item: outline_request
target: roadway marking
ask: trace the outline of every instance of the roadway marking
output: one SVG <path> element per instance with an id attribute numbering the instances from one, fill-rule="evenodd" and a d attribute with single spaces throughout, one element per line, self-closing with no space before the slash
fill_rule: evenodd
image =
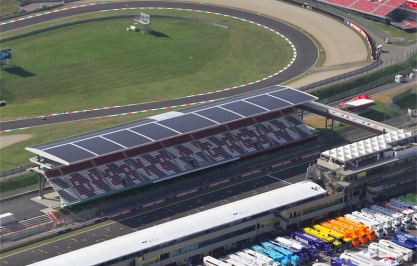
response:
<path id="1" fill-rule="evenodd" d="M 265 175 L 267 176 L 277 180 L 285 183 L 291 185 L 292 183 L 285 181 L 281 179 L 280 179 L 268 174 L 269 175 Z"/>

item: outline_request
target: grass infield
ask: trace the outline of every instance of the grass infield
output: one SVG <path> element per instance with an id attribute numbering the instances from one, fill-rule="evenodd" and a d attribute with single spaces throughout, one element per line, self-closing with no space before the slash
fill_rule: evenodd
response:
<path id="1" fill-rule="evenodd" d="M 292 58 L 292 48 L 283 38 L 270 31 L 249 23 L 225 17 L 212 15 L 203 17 L 213 22 L 229 26 L 227 29 L 199 23 L 174 19 L 152 19 L 153 35 L 143 35 L 126 31 L 126 25 L 131 19 L 121 19 L 87 23 L 58 29 L 3 43 L 2 46 L 12 48 L 14 68 L 2 70 L 2 97 L 8 101 L 8 105 L 2 108 L 0 119 L 5 120 L 71 110 L 154 101 L 234 86 L 253 81 L 267 76 L 286 66 Z"/>

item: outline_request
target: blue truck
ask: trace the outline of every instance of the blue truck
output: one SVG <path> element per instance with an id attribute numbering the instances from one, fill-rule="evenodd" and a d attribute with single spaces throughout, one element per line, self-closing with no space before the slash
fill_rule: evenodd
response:
<path id="1" fill-rule="evenodd" d="M 296 255 L 300 258 L 300 263 L 304 265 L 305 264 L 307 264 L 314 260 L 311 260 L 307 250 L 303 247 L 301 243 L 294 241 L 294 242 L 289 239 L 282 237 L 278 237 L 273 240 L 269 241 L 274 244 L 282 247 L 286 249 Z"/>
<path id="2" fill-rule="evenodd" d="M 413 252 L 413 259 L 416 259 L 417 247 L 417 237 L 415 237 L 409 234 L 405 233 L 401 231 L 398 231 L 394 233 L 394 237 L 393 242 L 404 247 L 412 250 Z"/>
<path id="3" fill-rule="evenodd" d="M 276 262 L 278 262 L 283 266 L 290 266 L 292 265 L 290 261 L 283 255 L 277 252 L 270 250 L 269 250 L 258 245 L 255 245 L 250 248 L 256 252 L 257 252 L 267 256 L 271 258 Z"/>
<path id="4" fill-rule="evenodd" d="M 334 252 L 333 249 L 331 245 L 323 241 L 317 237 L 311 235 L 303 232 L 301 231 L 297 231 L 293 233 L 293 235 L 294 239 L 312 246 L 314 247 L 320 252 L 328 256 L 332 256 Z"/>
<path id="5" fill-rule="evenodd" d="M 272 242 L 262 242 L 261 244 L 264 248 L 272 250 L 277 252 L 285 256 L 291 262 L 293 266 L 299 266 L 301 265 L 300 261 L 300 257 L 296 255 L 292 252 Z"/>
<path id="6" fill-rule="evenodd" d="M 331 259 L 331 266 L 357 266 L 357 265 L 349 261 L 336 257 L 332 258 Z"/>
<path id="7" fill-rule="evenodd" d="M 312 246 L 303 242 L 298 241 L 288 236 L 284 236 L 284 238 L 296 244 L 295 246 L 300 250 L 306 254 L 308 254 L 309 258 L 311 262 L 316 261 L 318 258 L 319 260 L 319 252 Z M 278 238 L 274 239 L 277 240 Z M 300 258 L 301 260 L 301 257 Z"/>

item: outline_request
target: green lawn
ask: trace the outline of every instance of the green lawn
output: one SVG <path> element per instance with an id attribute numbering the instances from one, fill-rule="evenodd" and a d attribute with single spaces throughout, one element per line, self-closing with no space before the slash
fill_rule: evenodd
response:
<path id="1" fill-rule="evenodd" d="M 19 10 L 20 8 L 18 5 L 14 4 L 12 0 L 0 0 L 0 16 L 7 16 L 13 14 Z"/>
<path id="2" fill-rule="evenodd" d="M 209 25 L 174 19 L 152 19 L 152 27 L 157 33 L 153 35 L 142 35 L 126 31 L 126 19 L 122 19 L 88 23 L 54 30 L 1 44 L 13 49 L 13 63 L 16 67 L 3 70 L 1 84 L 3 97 L 8 101 L 8 105 L 2 108 L 0 119 L 6 120 L 55 112 L 105 106 L 154 101 L 234 86 L 259 79 L 277 71 L 289 63 L 292 57 L 292 49 L 285 40 L 273 33 L 258 26 L 225 17 L 211 16 L 214 21 L 228 26 L 228 30 Z"/>
<path id="3" fill-rule="evenodd" d="M 416 31 L 410 31 L 410 32 L 402 30 L 391 25 L 388 25 L 381 23 L 373 21 L 369 21 L 369 22 L 380 30 L 386 33 L 387 34 L 392 38 L 402 38 L 407 41 L 416 42 L 417 40 L 417 36 Z"/>
<path id="4" fill-rule="evenodd" d="M 396 102 L 395 103 L 403 110 L 407 109 L 408 108 L 413 110 L 417 109 L 417 95 L 416 93 L 412 93 L 401 99 Z"/>

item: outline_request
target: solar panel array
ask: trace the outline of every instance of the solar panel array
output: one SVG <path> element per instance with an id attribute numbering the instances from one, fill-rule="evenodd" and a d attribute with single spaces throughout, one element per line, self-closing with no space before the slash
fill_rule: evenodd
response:
<path id="1" fill-rule="evenodd" d="M 95 159 L 46 172 L 46 177 L 51 185 L 61 197 L 61 206 L 67 206 L 79 203 L 89 199 L 105 196 L 113 193 L 163 180 L 172 178 L 212 166 L 232 161 L 251 154 L 263 152 L 311 139 L 316 137 L 295 113 L 276 111 L 258 117 L 241 120 L 194 133 L 185 135 L 172 139 L 114 154 L 95 158 Z"/>
<path id="2" fill-rule="evenodd" d="M 318 99 L 316 97 L 287 87 L 277 86 L 241 96 L 219 101 L 214 103 L 185 110 L 181 112 L 171 112 L 162 117 L 158 116 L 153 117 L 133 123 L 80 136 L 37 146 L 26 149 L 34 153 L 53 160 L 57 158 L 68 165 L 121 151 L 130 149 L 157 142 L 189 133 L 194 132 L 221 125 L 235 121 L 264 114 L 269 112 L 286 109 L 298 105 Z"/>

